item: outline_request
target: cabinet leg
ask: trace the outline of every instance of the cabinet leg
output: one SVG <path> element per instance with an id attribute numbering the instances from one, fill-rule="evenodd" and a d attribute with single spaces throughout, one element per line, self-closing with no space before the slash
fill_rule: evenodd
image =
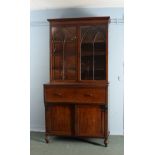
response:
<path id="1" fill-rule="evenodd" d="M 49 135 L 45 135 L 45 139 L 46 143 L 49 143 L 48 136 Z"/>
<path id="2" fill-rule="evenodd" d="M 105 138 L 104 141 L 105 148 L 106 147 L 108 146 L 108 138 Z"/>

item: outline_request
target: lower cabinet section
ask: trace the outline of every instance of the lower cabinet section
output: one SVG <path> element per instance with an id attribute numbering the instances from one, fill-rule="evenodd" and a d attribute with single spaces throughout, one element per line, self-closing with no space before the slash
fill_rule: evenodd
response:
<path id="1" fill-rule="evenodd" d="M 103 106 L 99 105 L 88 105 L 60 104 L 53 104 L 45 107 L 46 109 L 45 115 L 46 119 L 46 133 L 48 134 L 55 135 L 70 136 L 89 137 L 104 137 L 105 119 L 105 113 L 101 107 Z"/>

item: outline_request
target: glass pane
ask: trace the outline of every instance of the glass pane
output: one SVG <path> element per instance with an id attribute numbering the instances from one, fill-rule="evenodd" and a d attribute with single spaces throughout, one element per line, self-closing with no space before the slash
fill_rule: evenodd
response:
<path id="1" fill-rule="evenodd" d="M 53 76 L 52 76 L 54 80 L 75 80 L 76 78 L 76 44 L 77 46 L 76 39 L 76 28 L 74 27 L 53 27 L 52 30 L 52 46 L 53 62 L 53 66 L 52 64 L 53 73 L 52 71 Z"/>
<path id="2" fill-rule="evenodd" d="M 105 55 L 106 51 L 106 40 L 105 26 L 103 25 L 99 26 L 82 26 L 81 29 L 81 80 L 105 80 L 106 76 L 106 59 Z"/>

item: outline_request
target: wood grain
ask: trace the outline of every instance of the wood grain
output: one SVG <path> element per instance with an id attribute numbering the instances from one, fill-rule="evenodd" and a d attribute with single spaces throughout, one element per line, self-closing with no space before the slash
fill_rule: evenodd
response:
<path id="1" fill-rule="evenodd" d="M 100 106 L 81 105 L 79 105 L 76 110 L 77 110 L 77 130 L 78 136 L 102 136 L 103 132 L 104 126 L 102 122 L 103 118 L 102 116 L 102 112 Z"/>
<path id="2" fill-rule="evenodd" d="M 56 133 L 60 135 L 72 135 L 72 107 L 68 105 L 51 105 L 53 106 L 48 106 L 46 114 L 47 121 L 46 123 L 46 127 L 47 131 L 52 133 Z"/>

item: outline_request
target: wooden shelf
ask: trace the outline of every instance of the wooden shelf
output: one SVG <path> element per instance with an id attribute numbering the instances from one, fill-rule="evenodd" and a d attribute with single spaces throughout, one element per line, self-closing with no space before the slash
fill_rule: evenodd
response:
<path id="1" fill-rule="evenodd" d="M 94 41 L 96 42 L 90 41 L 85 41 L 81 42 L 81 46 L 83 44 L 93 44 L 98 43 L 102 43 L 102 44 L 106 42 L 101 40 L 99 41 Z"/>
<path id="2" fill-rule="evenodd" d="M 100 68 L 94 68 L 94 71 L 104 71 L 106 69 Z M 85 69 L 82 69 L 82 71 L 87 71 L 86 67 Z M 93 69 L 89 69 L 89 71 L 93 71 Z"/>
<path id="3" fill-rule="evenodd" d="M 70 52 L 66 52 L 64 55 L 70 57 L 76 57 L 75 53 L 73 52 L 68 53 Z M 63 54 L 64 53 L 60 53 L 56 52 L 52 55 L 55 57 L 63 57 Z M 62 52 L 62 51 L 61 50 L 61 52 Z"/>
<path id="4" fill-rule="evenodd" d="M 66 43 L 75 43 L 76 40 L 71 40 L 73 41 L 52 41 L 52 43 L 63 43 L 61 44 Z"/>
<path id="5" fill-rule="evenodd" d="M 76 69 L 74 68 L 66 68 L 65 71 L 76 71 Z M 60 68 L 55 68 L 57 69 L 52 69 L 53 71 L 57 71 L 62 72 L 62 69 Z"/>
<path id="6" fill-rule="evenodd" d="M 85 52 L 81 53 L 81 57 L 88 56 L 92 56 L 93 58 L 93 53 L 91 52 L 86 52 L 84 53 Z M 94 54 L 94 56 L 101 56 L 105 55 L 105 52 L 103 52 L 95 51 Z"/>

